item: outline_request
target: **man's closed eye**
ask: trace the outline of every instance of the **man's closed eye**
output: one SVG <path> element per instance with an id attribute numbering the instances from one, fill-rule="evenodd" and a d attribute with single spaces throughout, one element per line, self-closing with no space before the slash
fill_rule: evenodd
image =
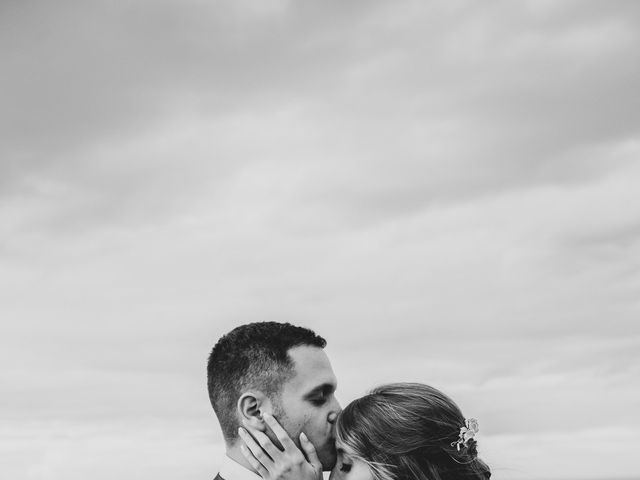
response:
<path id="1" fill-rule="evenodd" d="M 319 395 L 321 396 L 317 396 L 310 399 L 311 403 L 317 406 L 321 406 L 326 403 L 327 399 L 328 398 L 323 395 Z"/>

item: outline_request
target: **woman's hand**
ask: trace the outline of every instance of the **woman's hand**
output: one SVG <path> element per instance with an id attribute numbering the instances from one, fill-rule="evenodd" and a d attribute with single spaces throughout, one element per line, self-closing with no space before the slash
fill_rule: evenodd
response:
<path id="1" fill-rule="evenodd" d="M 292 440 L 276 420 L 269 413 L 264 413 L 263 418 L 282 446 L 284 450 L 280 450 L 263 432 L 251 429 L 250 434 L 243 428 L 238 429 L 240 436 L 244 443 L 241 447 L 241 451 L 249 463 L 264 480 L 322 480 L 322 467 L 313 444 L 309 441 L 304 433 L 300 433 L 300 442 L 303 452 L 299 450 Z"/>

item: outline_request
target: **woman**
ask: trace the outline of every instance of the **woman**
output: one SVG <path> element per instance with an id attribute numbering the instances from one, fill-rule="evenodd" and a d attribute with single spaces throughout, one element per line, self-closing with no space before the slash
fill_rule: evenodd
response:
<path id="1" fill-rule="evenodd" d="M 448 397 L 438 390 L 427 385 L 414 383 L 397 383 L 378 387 L 368 394 L 350 403 L 341 413 L 336 424 L 336 446 L 338 454 L 337 462 L 331 473 L 330 480 L 483 480 L 490 478 L 490 469 L 477 456 L 476 441 L 474 437 L 478 430 L 477 423 L 474 419 L 465 419 L 457 405 Z M 261 455 L 260 448 L 252 439 L 245 437 L 251 453 L 245 448 L 245 456 L 263 478 L 282 480 L 322 480 L 322 474 L 312 445 L 302 437 L 301 446 L 307 457 L 306 465 L 292 465 L 279 455 L 271 453 L 268 465 L 258 464 L 255 455 Z M 283 445 L 285 452 L 291 446 L 283 443 L 283 430 L 277 431 L 273 419 L 269 417 L 269 424 Z"/>
<path id="2" fill-rule="evenodd" d="M 475 434 L 478 430 L 476 421 L 472 419 L 466 420 L 455 403 L 440 391 L 427 385 L 412 383 L 398 383 L 378 387 L 369 394 L 350 403 L 340 415 L 336 427 L 336 445 L 338 449 L 338 461 L 332 472 L 332 479 L 357 480 L 383 480 L 406 479 L 428 480 L 487 479 L 490 475 L 489 469 L 477 456 Z"/>

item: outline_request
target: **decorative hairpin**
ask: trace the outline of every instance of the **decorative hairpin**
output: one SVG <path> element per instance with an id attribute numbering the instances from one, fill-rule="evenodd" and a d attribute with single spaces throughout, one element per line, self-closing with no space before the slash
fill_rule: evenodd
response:
<path id="1" fill-rule="evenodd" d="M 474 438 L 477 433 L 478 433 L 479 429 L 478 421 L 474 418 L 470 418 L 465 420 L 465 426 L 461 427 L 458 440 L 451 443 L 451 447 L 455 446 L 459 452 L 462 444 L 466 447 L 469 440 Z"/>

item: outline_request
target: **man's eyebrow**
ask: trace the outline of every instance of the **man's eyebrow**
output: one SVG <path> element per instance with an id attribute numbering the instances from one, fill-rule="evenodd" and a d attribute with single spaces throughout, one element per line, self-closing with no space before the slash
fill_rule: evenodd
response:
<path id="1" fill-rule="evenodd" d="M 326 383 L 319 385 L 314 388 L 305 395 L 305 398 L 309 398 L 322 393 L 324 394 L 328 394 L 333 393 L 336 389 L 336 385 L 334 384 L 329 383 Z"/>

